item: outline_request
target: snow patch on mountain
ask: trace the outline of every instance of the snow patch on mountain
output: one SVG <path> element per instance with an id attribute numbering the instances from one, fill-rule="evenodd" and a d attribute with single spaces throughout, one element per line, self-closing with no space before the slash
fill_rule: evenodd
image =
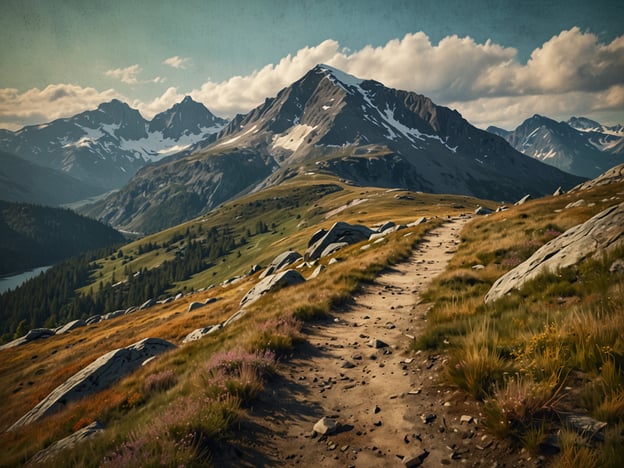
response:
<path id="1" fill-rule="evenodd" d="M 280 136 L 274 136 L 273 148 L 278 147 L 292 151 L 296 151 L 304 142 L 308 136 L 316 127 L 303 124 L 299 124 L 292 127 L 285 133 Z"/>

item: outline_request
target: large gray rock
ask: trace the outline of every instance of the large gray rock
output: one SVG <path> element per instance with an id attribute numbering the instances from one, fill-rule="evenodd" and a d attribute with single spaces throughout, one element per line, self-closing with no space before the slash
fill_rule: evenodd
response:
<path id="1" fill-rule="evenodd" d="M 146 338 L 127 347 L 113 350 L 97 359 L 89 365 L 75 374 L 54 390 L 31 410 L 8 429 L 10 431 L 34 422 L 45 416 L 61 410 L 68 404 L 105 389 L 115 382 L 139 368 L 146 360 L 176 347 L 171 342 L 157 338 Z"/>
<path id="2" fill-rule="evenodd" d="M 28 343 L 34 340 L 46 338 L 56 335 L 56 331 L 52 329 L 43 328 L 31 329 L 26 335 L 0 346 L 0 350 L 14 347 L 23 345 Z"/>
<path id="3" fill-rule="evenodd" d="M 326 246 L 326 247 L 321 254 L 320 257 L 321 258 L 331 255 L 341 249 L 348 246 L 350 244 L 346 242 L 338 242 L 336 243 L 332 243 Z"/>
<path id="4" fill-rule="evenodd" d="M 264 271 L 260 274 L 260 279 L 262 279 L 269 275 L 273 274 L 294 263 L 298 260 L 302 258 L 301 254 L 297 252 L 291 250 L 284 252 L 274 258 Z"/>
<path id="5" fill-rule="evenodd" d="M 64 450 L 70 449 L 82 442 L 100 434 L 104 431 L 104 426 L 97 421 L 95 421 L 87 426 L 60 440 L 52 444 L 46 448 L 40 451 L 29 461 L 28 466 L 32 466 L 43 463 L 55 456 Z"/>
<path id="6" fill-rule="evenodd" d="M 58 335 L 66 333 L 77 328 L 84 327 L 86 324 L 86 322 L 82 320 L 78 319 L 70 322 L 59 328 L 56 332 Z"/>
<path id="7" fill-rule="evenodd" d="M 560 269 L 574 265 L 583 259 L 597 253 L 602 253 L 624 243 L 624 203 L 610 207 L 587 221 L 568 230 L 539 249 L 528 259 L 498 279 L 485 296 L 485 303 L 495 301 L 514 289 L 518 289 L 528 281 L 546 272 L 555 272 Z"/>
<path id="8" fill-rule="evenodd" d="M 305 282 L 305 280 L 300 273 L 293 269 L 289 269 L 266 277 L 259 282 L 245 294 L 240 303 L 242 307 L 248 305 L 258 300 L 263 295 L 269 292 L 274 291 L 283 287 L 289 286 Z"/>
<path id="9" fill-rule="evenodd" d="M 325 234 L 321 235 L 321 230 L 313 235 L 309 246 L 304 255 L 306 260 L 313 260 L 318 259 L 328 246 L 332 244 L 343 243 L 350 245 L 361 241 L 368 240 L 374 231 L 365 226 L 359 225 L 353 225 L 343 222 L 336 222 Z"/>

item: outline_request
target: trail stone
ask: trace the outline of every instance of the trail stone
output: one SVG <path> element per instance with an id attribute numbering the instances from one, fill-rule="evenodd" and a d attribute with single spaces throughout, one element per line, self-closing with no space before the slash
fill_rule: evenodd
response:
<path id="1" fill-rule="evenodd" d="M 337 222 L 326 232 L 322 236 L 320 230 L 316 233 L 309 242 L 309 246 L 304 255 L 306 260 L 314 260 L 320 258 L 328 246 L 332 244 L 343 243 L 350 245 L 368 239 L 374 231 L 365 226 L 359 225 L 353 225 L 343 222 Z"/>
<path id="2" fill-rule="evenodd" d="M 313 429 L 317 434 L 324 435 L 331 435 L 337 432 L 337 422 L 332 418 L 325 416 L 318 421 L 314 426 Z"/>
<path id="3" fill-rule="evenodd" d="M 11 431 L 36 421 L 43 417 L 61 410 L 69 403 L 79 400 L 107 388 L 115 382 L 139 368 L 146 359 L 175 348 L 173 344 L 165 340 L 154 338 L 146 338 L 127 347 L 114 350 L 98 358 L 86 367 L 75 374 L 55 389 L 30 411 L 11 426 L 8 430 Z"/>
<path id="4" fill-rule="evenodd" d="M 378 349 L 388 347 L 388 344 L 384 342 L 381 340 L 375 338 L 369 341 L 369 346 L 374 347 L 372 348 Z"/>
<path id="5" fill-rule="evenodd" d="M 263 295 L 270 292 L 275 291 L 284 287 L 295 285 L 305 282 L 305 280 L 300 273 L 293 269 L 289 269 L 266 277 L 259 282 L 244 295 L 239 304 L 243 307 L 252 303 L 259 299 Z"/>
<path id="6" fill-rule="evenodd" d="M 539 249 L 528 259 L 498 279 L 485 296 L 486 304 L 502 297 L 513 289 L 519 289 L 528 281 L 547 271 L 554 272 L 560 269 L 574 265 L 585 258 L 611 250 L 624 243 L 624 202 L 607 209 L 596 215 L 584 223 L 571 228 Z"/>
<path id="7" fill-rule="evenodd" d="M 423 450 L 420 452 L 412 455 L 404 456 L 402 462 L 407 468 L 411 468 L 419 466 L 423 463 L 423 460 L 427 457 L 428 453 Z"/>
<path id="8" fill-rule="evenodd" d="M 104 431 L 104 426 L 97 421 L 95 421 L 87 426 L 56 442 L 35 454 L 28 463 L 29 467 L 46 462 L 49 459 L 55 456 L 61 451 L 72 448 L 81 442 L 94 437 L 100 434 Z"/>

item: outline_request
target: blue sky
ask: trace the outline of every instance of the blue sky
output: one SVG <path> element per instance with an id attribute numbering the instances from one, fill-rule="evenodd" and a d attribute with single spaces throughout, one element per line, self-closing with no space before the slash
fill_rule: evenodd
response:
<path id="1" fill-rule="evenodd" d="M 537 112 L 561 119 L 578 112 L 609 122 L 624 121 L 624 38 L 624 2 L 608 1 L 444 1 L 353 1 L 216 0 L 165 2 L 157 1 L 1 0 L 0 7 L 0 127 L 13 129 L 94 108 L 98 103 L 115 97 L 123 99 L 149 117 L 189 94 L 220 115 L 229 117 L 238 112 L 245 112 L 302 75 L 318 59 L 362 77 L 429 95 L 438 103 L 454 107 L 479 126 L 493 123 L 508 127 Z M 559 64 L 556 73 L 548 69 L 548 62 Z M 579 65 L 570 72 L 566 59 Z M 588 69 L 599 70 L 586 79 Z M 542 49 L 537 61 L 530 58 Z"/>

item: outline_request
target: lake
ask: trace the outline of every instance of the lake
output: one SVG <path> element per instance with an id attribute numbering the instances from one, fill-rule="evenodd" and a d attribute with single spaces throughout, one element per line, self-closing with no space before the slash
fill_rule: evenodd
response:
<path id="1" fill-rule="evenodd" d="M 16 288 L 26 281 L 44 272 L 52 266 L 43 266 L 11 276 L 0 276 L 0 294 L 12 289 Z"/>

